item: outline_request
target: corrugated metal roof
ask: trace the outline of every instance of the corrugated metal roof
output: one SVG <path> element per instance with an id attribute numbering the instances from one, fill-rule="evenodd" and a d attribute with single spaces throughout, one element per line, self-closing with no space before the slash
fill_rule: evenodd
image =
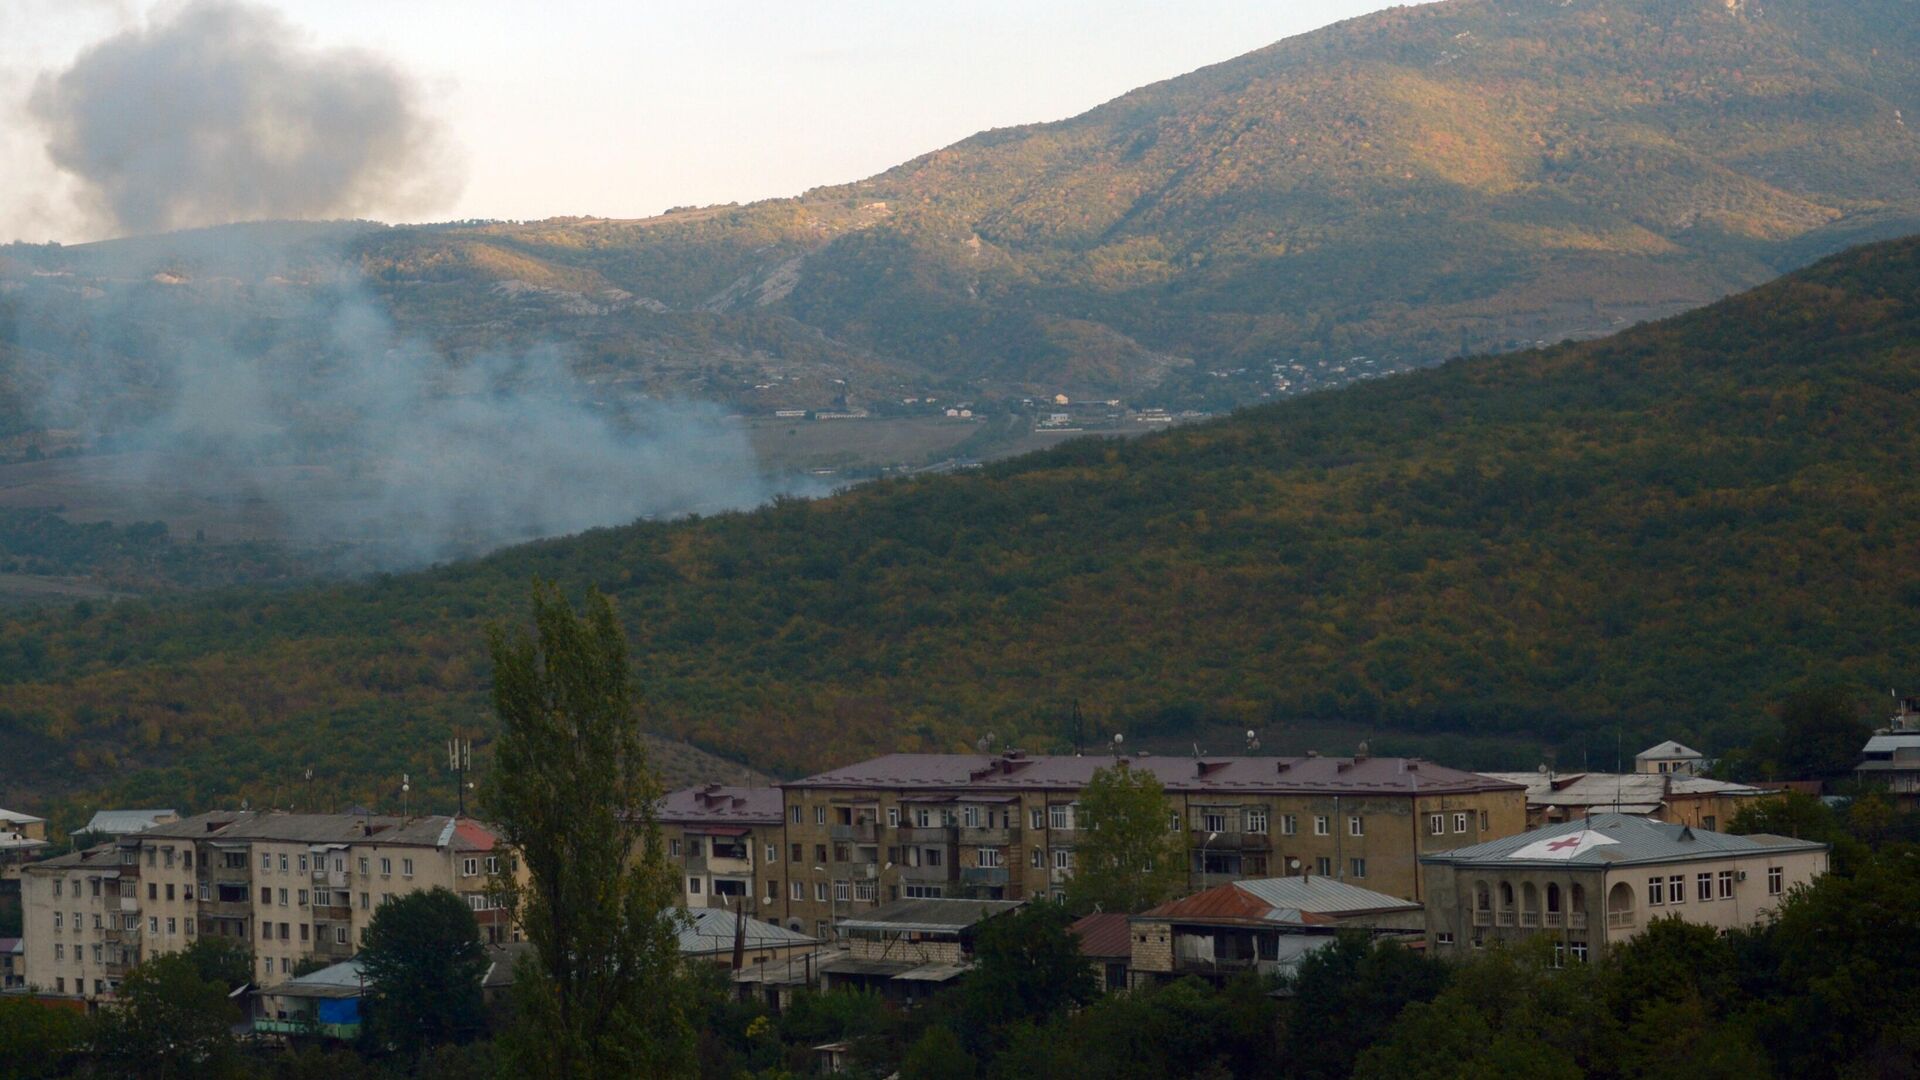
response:
<path id="1" fill-rule="evenodd" d="M 214 811 L 145 829 L 143 837 L 242 842 L 257 840 L 297 843 L 372 843 L 386 845 L 432 847 L 450 846 L 454 850 L 491 850 L 496 840 L 484 824 L 472 819 L 435 815 L 407 819 L 377 815 L 339 814 L 310 814 L 250 811 L 228 812 Z"/>
<path id="2" fill-rule="evenodd" d="M 98 832 L 116 835 L 123 835 L 145 831 L 160 824 L 178 820 L 177 811 L 170 809 L 130 809 L 126 810 L 105 810 L 96 812 L 83 828 L 82 832 Z"/>
<path id="3" fill-rule="evenodd" d="M 1128 956 L 1131 952 L 1131 937 L 1128 914 L 1123 913 L 1093 913 L 1085 916 L 1073 923 L 1069 930 L 1078 937 L 1080 953 L 1090 957 L 1105 957 Z"/>
<path id="4" fill-rule="evenodd" d="M 684 910 L 686 920 L 680 926 L 678 934 L 679 949 L 683 954 L 696 955 L 731 952 L 734 943 L 736 922 L 744 922 L 744 947 L 749 950 L 809 946 L 819 944 L 816 939 L 780 926 L 749 917 L 742 917 L 729 910 L 714 908 Z"/>
<path id="5" fill-rule="evenodd" d="M 10 823 L 20 825 L 43 823 L 45 819 L 31 815 L 4 809 L 0 809 L 0 822 Z"/>
<path id="6" fill-rule="evenodd" d="M 843 929 L 883 931 L 957 932 L 988 918 L 1018 908 L 1022 902 L 960 899 L 903 899 L 879 906 L 858 917 L 841 918 L 836 924 Z"/>
<path id="7" fill-rule="evenodd" d="M 1220 757 L 1216 758 L 1031 755 L 892 754 L 871 759 L 780 785 L 801 788 L 952 788 L 976 791 L 999 789 L 1052 789 L 1076 791 L 1087 784 L 1095 771 L 1119 762 L 1153 773 L 1168 791 L 1185 793 L 1412 794 L 1461 793 L 1509 788 L 1510 782 L 1408 758 L 1262 757 Z"/>
<path id="8" fill-rule="evenodd" d="M 1920 734 L 1883 734 L 1870 737 L 1864 748 L 1864 753 L 1889 752 L 1899 749 L 1907 749 L 1920 747 Z"/>
<path id="9" fill-rule="evenodd" d="M 1826 844 L 1775 837 L 1745 836 L 1716 832 L 1616 813 L 1596 813 L 1589 817 L 1557 824 L 1445 853 L 1423 856 L 1422 863 L 1529 865 L 1535 859 L 1517 863 L 1509 857 L 1521 849 L 1546 839 L 1592 830 L 1613 842 L 1584 847 L 1568 859 L 1537 860 L 1542 865 L 1571 865 L 1602 866 L 1614 864 L 1657 863 L 1757 854 L 1770 851 L 1825 850 Z"/>
<path id="10" fill-rule="evenodd" d="M 315 998 L 342 998 L 360 996 L 366 985 L 360 961 L 355 957 L 286 981 L 263 991 L 269 995 Z"/>
<path id="11" fill-rule="evenodd" d="M 1544 773 L 1537 772 L 1494 772 L 1487 775 L 1525 786 L 1527 802 L 1533 806 L 1612 807 L 1617 802 L 1622 811 L 1649 813 L 1657 809 L 1668 795 L 1719 795 L 1731 797 L 1755 797 L 1766 793 L 1755 787 L 1683 774 L 1633 773 Z"/>
<path id="12" fill-rule="evenodd" d="M 1335 914 L 1397 910 L 1420 910 L 1420 904 L 1323 876 L 1296 876 L 1242 881 L 1235 883 L 1236 887 L 1255 896 L 1277 908 L 1293 908 L 1312 913 Z"/>

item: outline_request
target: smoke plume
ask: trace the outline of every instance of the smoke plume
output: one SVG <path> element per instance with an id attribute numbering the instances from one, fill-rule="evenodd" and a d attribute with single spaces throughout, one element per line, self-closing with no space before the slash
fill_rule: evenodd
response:
<path id="1" fill-rule="evenodd" d="M 78 178 L 88 207 L 123 233 L 143 233 L 247 220 L 418 213 L 441 205 L 457 191 L 435 124 L 422 112 L 417 89 L 402 73 L 377 57 L 354 50 L 312 48 L 289 23 L 271 11 L 230 0 L 191 0 L 144 26 L 119 33 L 84 51 L 67 71 L 40 79 L 28 107 L 48 135 L 47 151 L 55 164 Z"/>

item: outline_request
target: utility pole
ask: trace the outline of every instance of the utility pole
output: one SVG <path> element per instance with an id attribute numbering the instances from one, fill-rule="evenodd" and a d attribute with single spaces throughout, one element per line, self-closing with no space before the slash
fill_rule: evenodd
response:
<path id="1" fill-rule="evenodd" d="M 471 769 L 471 740 L 456 736 L 447 743 L 449 767 L 455 773 L 458 803 L 458 816 L 466 817 L 465 794 L 469 786 L 467 777 Z"/>

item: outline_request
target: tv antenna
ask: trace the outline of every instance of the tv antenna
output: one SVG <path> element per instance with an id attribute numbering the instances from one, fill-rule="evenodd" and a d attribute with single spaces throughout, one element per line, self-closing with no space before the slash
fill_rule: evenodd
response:
<path id="1" fill-rule="evenodd" d="M 466 793 L 471 786 L 468 776 L 472 768 L 471 755 L 471 740 L 456 736 L 448 741 L 447 746 L 449 768 L 455 773 L 458 803 L 457 816 L 466 817 L 465 802 Z"/>

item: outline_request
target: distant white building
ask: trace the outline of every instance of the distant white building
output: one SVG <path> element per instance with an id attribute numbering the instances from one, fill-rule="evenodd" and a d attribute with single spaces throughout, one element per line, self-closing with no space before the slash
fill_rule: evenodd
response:
<path id="1" fill-rule="evenodd" d="M 178 812 L 172 809 L 99 810 L 82 829 L 82 833 L 99 833 L 116 838 L 142 832 L 159 825 L 173 823 L 180 820 Z"/>
<path id="2" fill-rule="evenodd" d="M 1697 774 L 1705 770 L 1706 764 L 1705 756 L 1701 752 L 1672 740 L 1667 740 L 1646 749 L 1636 755 L 1636 772 L 1643 774 L 1659 774 L 1676 773 Z"/>

